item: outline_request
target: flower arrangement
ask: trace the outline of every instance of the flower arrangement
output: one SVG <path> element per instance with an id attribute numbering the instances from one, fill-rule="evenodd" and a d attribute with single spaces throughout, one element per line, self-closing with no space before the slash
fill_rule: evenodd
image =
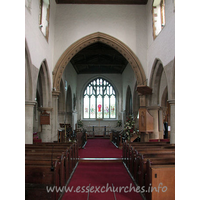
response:
<path id="1" fill-rule="evenodd" d="M 84 127 L 83 126 L 83 122 L 80 120 L 77 121 L 78 128 Z"/>
<path id="2" fill-rule="evenodd" d="M 122 121 L 120 120 L 117 121 L 117 126 L 115 127 L 121 127 L 122 125 Z"/>
<path id="3" fill-rule="evenodd" d="M 134 134 L 138 134 L 138 132 L 136 128 L 135 127 L 135 122 L 132 116 L 131 115 L 127 117 L 126 124 L 125 122 L 124 129 L 125 135 L 128 140 L 129 142 L 130 140 L 130 139 Z"/>

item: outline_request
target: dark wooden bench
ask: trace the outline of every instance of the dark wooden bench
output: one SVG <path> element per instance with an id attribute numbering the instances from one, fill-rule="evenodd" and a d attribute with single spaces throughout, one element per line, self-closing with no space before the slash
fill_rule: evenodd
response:
<path id="1" fill-rule="evenodd" d="M 26 144 L 25 149 L 34 149 L 32 148 L 36 149 L 43 148 L 49 149 L 49 151 L 54 152 L 56 148 L 57 149 L 61 149 L 66 150 L 66 148 L 69 152 L 70 158 L 68 159 L 72 160 L 72 167 L 76 167 L 75 166 L 78 161 L 78 147 L 77 143 L 73 143 L 69 142 L 71 143 L 40 143 L 33 146 L 34 145 L 27 145 Z"/>
<path id="2" fill-rule="evenodd" d="M 52 166 L 51 164 L 41 165 L 26 165 L 25 168 L 25 198 L 28 200 L 42 199 L 45 200 L 49 199 L 56 200 L 59 198 L 59 193 L 55 191 L 53 192 L 47 192 L 46 187 L 52 187 L 54 186 L 59 187 L 60 185 L 60 163 L 57 161 L 55 161 L 54 166 L 53 164 L 54 170 L 52 170 Z"/>
<path id="3" fill-rule="evenodd" d="M 59 182 L 61 186 L 65 186 L 66 182 L 67 181 L 69 177 L 68 175 L 69 171 L 69 167 L 65 162 L 65 156 L 63 155 L 59 156 L 61 157 L 56 156 L 54 157 L 50 156 L 48 157 L 45 155 L 40 157 L 32 156 L 25 157 L 25 166 L 32 165 L 42 166 L 45 165 L 51 165 L 52 169 L 53 167 L 53 165 L 56 161 L 59 162 L 60 166 L 60 177 Z"/>
<path id="4" fill-rule="evenodd" d="M 168 146 L 172 146 L 172 147 L 175 145 L 171 144 L 167 143 L 169 142 L 126 142 L 124 143 L 123 144 L 123 160 L 126 165 L 127 163 L 127 157 L 129 157 L 129 154 L 131 150 L 131 148 L 142 147 L 146 148 L 147 147 L 149 148 L 157 146 L 157 147 L 161 146 L 159 147 Z"/>
<path id="5" fill-rule="evenodd" d="M 64 160 L 65 166 L 65 172 L 67 178 L 71 173 L 75 165 L 78 160 L 77 155 L 74 158 L 74 152 L 71 148 L 67 148 L 67 147 L 65 144 L 63 147 L 59 146 L 55 147 L 54 145 L 53 150 L 51 146 L 40 145 L 34 146 L 34 145 L 25 148 L 25 155 L 28 156 L 39 156 L 44 158 L 45 156 L 52 157 L 53 155 L 58 156 L 59 156 L 63 153 L 64 153 L 65 161 Z"/>
<path id="6" fill-rule="evenodd" d="M 170 150 L 174 152 L 175 150 L 174 146 L 173 148 L 165 148 L 170 146 L 170 144 L 163 144 L 163 146 L 151 146 L 153 145 L 149 146 L 130 146 L 130 144 L 126 151 L 125 158 L 123 159 L 125 163 L 129 170 L 131 168 L 132 164 L 132 163 L 134 160 L 135 155 L 138 154 L 137 152 L 136 154 L 136 148 L 137 150 L 138 153 L 138 150 L 140 154 L 141 151 L 145 150 L 144 151 L 150 150 L 153 151 L 153 150 L 155 151 L 164 149 L 162 150 L 167 151 L 169 151 Z"/>
<path id="7" fill-rule="evenodd" d="M 78 160 L 78 152 L 77 145 L 73 143 L 63 143 L 65 144 L 59 143 L 60 144 L 54 143 L 39 143 L 41 144 L 25 145 L 25 172 L 26 196 L 28 199 L 32 199 L 41 198 L 38 196 L 42 195 L 42 199 L 58 199 L 60 193 L 52 192 L 48 193 L 46 190 L 46 186 L 64 186 L 69 178 L 72 171 L 75 165 Z M 51 170 L 57 170 L 58 174 L 53 173 Z M 52 180 L 55 179 L 54 175 L 56 175 L 56 182 L 53 183 Z M 38 182 L 34 175 L 34 174 L 38 175 Z M 59 165 L 59 169 L 55 168 L 54 163 L 58 167 Z M 42 179 L 42 173 L 45 180 Z M 33 195 L 34 191 L 36 194 Z"/>

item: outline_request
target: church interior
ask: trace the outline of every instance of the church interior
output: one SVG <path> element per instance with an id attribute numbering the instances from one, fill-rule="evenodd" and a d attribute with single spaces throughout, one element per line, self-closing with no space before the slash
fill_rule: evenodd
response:
<path id="1" fill-rule="evenodd" d="M 103 199 L 115 200 L 142 199 L 146 200 L 169 199 L 175 199 L 175 0 L 49 0 L 25 0 L 25 7 L 25 199 L 78 199 L 82 200 Z M 65 191 L 71 187 L 73 187 L 73 191 Z"/>

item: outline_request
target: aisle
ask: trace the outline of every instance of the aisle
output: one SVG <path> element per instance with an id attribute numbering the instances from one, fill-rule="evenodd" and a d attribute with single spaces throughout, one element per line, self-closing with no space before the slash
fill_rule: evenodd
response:
<path id="1" fill-rule="evenodd" d="M 63 196 L 62 200 L 123 200 L 143 200 L 138 192 L 134 192 L 136 189 L 133 182 L 125 168 L 122 162 L 108 161 L 110 162 L 79 162 L 77 167 L 68 186 L 64 195 Z M 122 154 L 122 150 L 117 149 L 109 140 L 105 139 L 90 139 L 84 149 L 79 150 L 79 156 L 82 158 L 121 158 Z"/>
<path id="2" fill-rule="evenodd" d="M 81 162 L 78 166 L 74 175 L 68 187 L 73 192 L 68 192 L 63 196 L 62 200 L 87 200 L 88 196 L 89 184 L 91 191 L 89 195 L 89 200 L 115 200 L 115 196 L 117 200 L 142 200 L 140 194 L 134 191 L 134 185 L 131 179 L 122 163 L 116 162 L 118 163 L 91 163 Z M 114 193 L 112 192 L 114 185 Z"/>
<path id="3" fill-rule="evenodd" d="M 89 139 L 86 144 L 85 149 L 80 149 L 79 153 L 79 157 L 82 158 L 121 158 L 122 156 L 122 150 L 119 149 L 115 147 L 109 139 Z"/>

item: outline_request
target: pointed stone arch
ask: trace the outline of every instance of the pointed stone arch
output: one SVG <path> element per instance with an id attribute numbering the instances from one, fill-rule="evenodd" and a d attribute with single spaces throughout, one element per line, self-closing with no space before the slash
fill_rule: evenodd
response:
<path id="1" fill-rule="evenodd" d="M 131 89 L 129 85 L 128 84 L 126 95 L 126 115 L 128 116 L 133 114 L 133 102 Z"/>
<path id="2" fill-rule="evenodd" d="M 40 102 L 38 102 L 40 106 L 45 107 L 50 107 L 51 103 L 51 98 L 50 93 L 51 89 L 50 85 L 51 86 L 49 73 L 48 66 L 46 60 L 44 60 L 41 64 L 38 75 L 37 86 L 36 93 L 37 99 L 38 97 L 40 98 Z"/>
<path id="3" fill-rule="evenodd" d="M 66 100 L 66 121 L 65 123 L 73 125 L 72 124 L 72 92 L 70 84 L 67 89 Z"/>
<path id="4" fill-rule="evenodd" d="M 153 90 L 153 92 L 150 98 L 150 105 L 158 105 L 159 103 L 159 93 L 161 78 L 162 74 L 164 70 L 163 64 L 162 64 L 161 60 L 157 59 L 155 59 L 151 73 L 150 80 L 150 86 Z"/>
<path id="5" fill-rule="evenodd" d="M 134 71 L 137 81 L 137 85 L 147 85 L 146 76 L 144 72 L 143 68 L 139 60 L 129 47 L 119 40 L 109 35 L 100 32 L 96 32 L 96 33 L 91 34 L 80 39 L 74 43 L 68 48 L 66 49 L 57 62 L 53 72 L 53 87 L 54 91 L 59 92 L 60 90 L 60 82 L 65 68 L 72 58 L 75 55 L 81 50 L 86 47 L 94 43 L 101 42 L 106 44 L 113 48 L 123 55 L 127 60 L 131 66 Z"/>
<path id="6" fill-rule="evenodd" d="M 31 61 L 29 49 L 27 43 L 25 39 L 25 100 L 28 101 L 33 101 L 33 89 L 32 72 L 32 63 Z"/>

